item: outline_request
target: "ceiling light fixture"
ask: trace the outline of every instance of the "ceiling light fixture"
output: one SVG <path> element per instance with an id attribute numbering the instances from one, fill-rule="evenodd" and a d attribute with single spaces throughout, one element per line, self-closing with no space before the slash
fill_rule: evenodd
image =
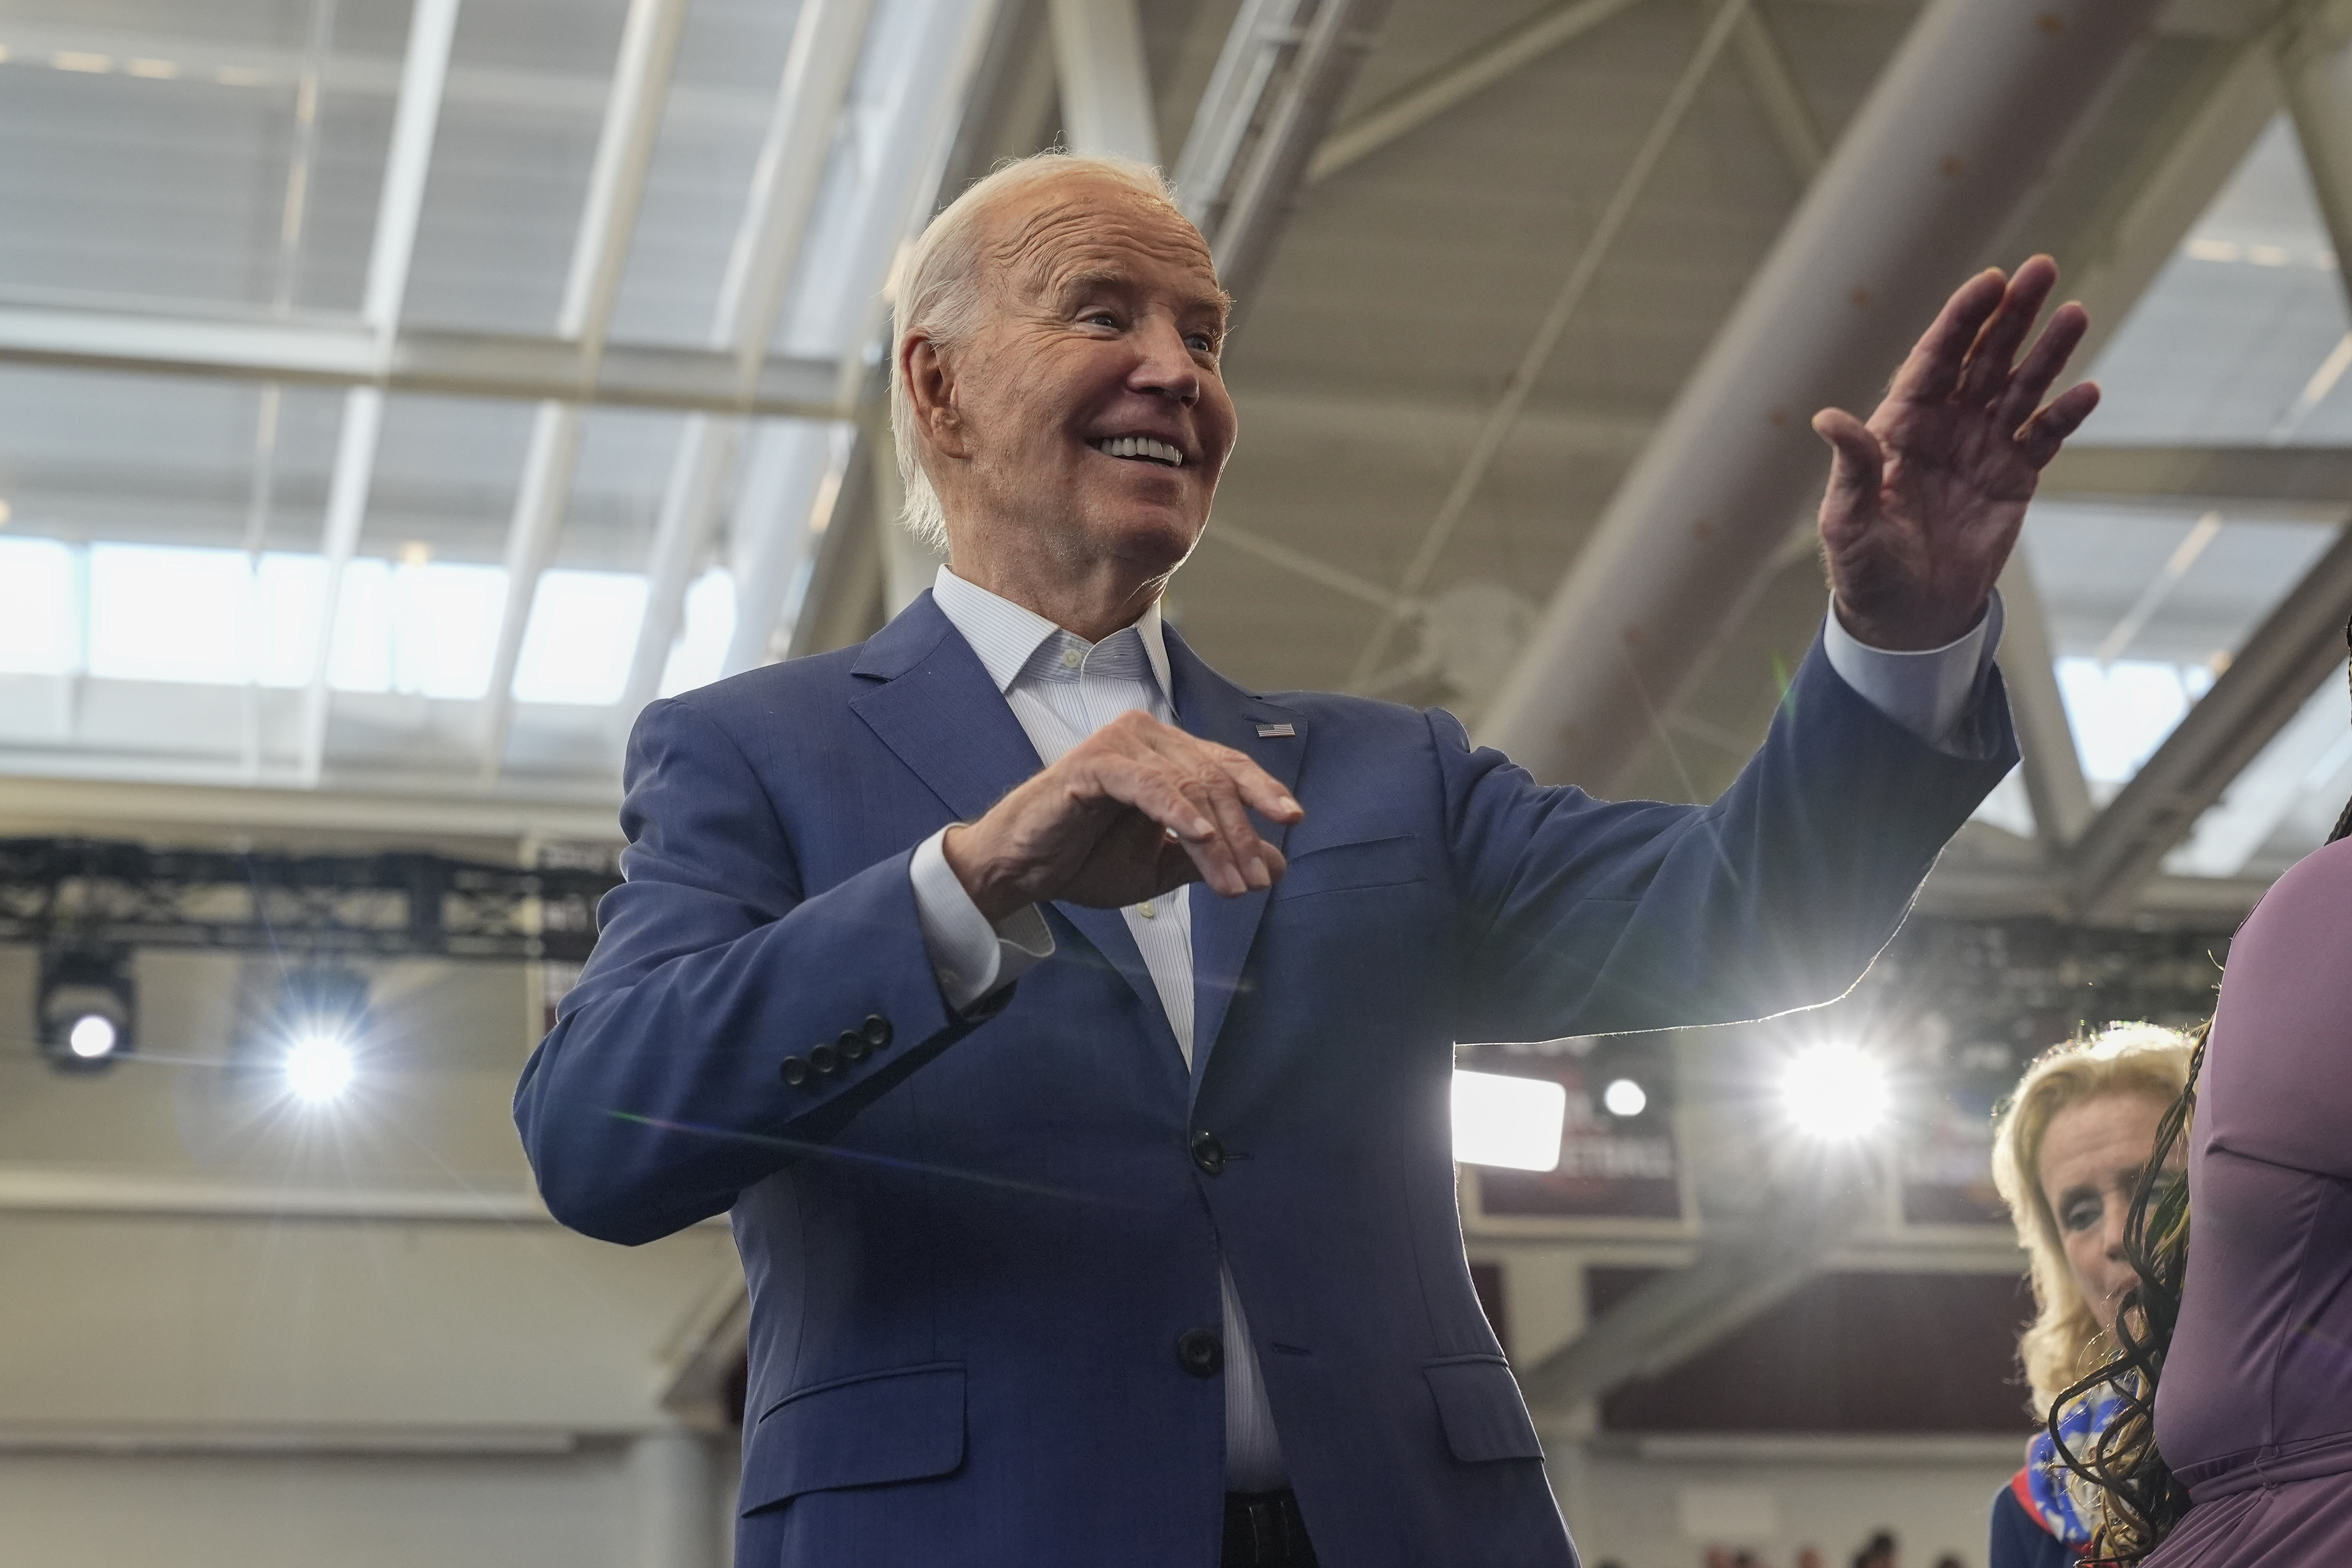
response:
<path id="1" fill-rule="evenodd" d="M 1459 1163 L 1536 1171 L 1554 1171 L 1559 1163 L 1566 1110 L 1566 1090 L 1560 1083 L 1548 1079 L 1456 1070 L 1453 1079 L 1451 1109 L 1454 1159 Z"/>
<path id="2" fill-rule="evenodd" d="M 365 977 L 352 970 L 329 967 L 290 972 L 268 1034 L 275 1046 L 275 1066 L 288 1092 L 303 1102 L 317 1105 L 337 1100 L 354 1083 L 368 1027 L 368 984 Z"/>
<path id="3" fill-rule="evenodd" d="M 1884 1060 L 1852 1042 L 1826 1041 L 1802 1048 L 1788 1059 L 1780 1070 L 1779 1088 L 1781 1109 L 1790 1124 L 1806 1136 L 1822 1142 L 1850 1142 L 1871 1137 L 1884 1127 L 1893 1110 L 1892 1083 Z"/>
<path id="4" fill-rule="evenodd" d="M 1629 1119 L 1639 1117 L 1647 1108 L 1650 1100 L 1647 1092 L 1638 1081 L 1631 1078 L 1620 1077 L 1608 1082 L 1602 1092 L 1602 1108 L 1612 1118 Z"/>
<path id="5" fill-rule="evenodd" d="M 36 1005 L 37 1034 L 42 1056 L 59 1070 L 79 1073 L 102 1071 L 132 1051 L 134 1044 L 135 993 L 127 952 L 105 948 L 74 948 L 43 954 Z"/>

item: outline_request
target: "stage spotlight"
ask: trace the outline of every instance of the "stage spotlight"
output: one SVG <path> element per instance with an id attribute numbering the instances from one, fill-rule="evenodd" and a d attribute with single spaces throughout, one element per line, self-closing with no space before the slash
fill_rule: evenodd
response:
<path id="1" fill-rule="evenodd" d="M 1649 1097 L 1643 1086 L 1633 1078 L 1620 1077 L 1607 1082 L 1602 1093 L 1602 1108 L 1611 1116 L 1621 1119 L 1631 1119 L 1640 1116 L 1648 1106 Z"/>
<path id="2" fill-rule="evenodd" d="M 1782 1111 L 1799 1131 L 1823 1142 L 1852 1142 L 1871 1136 L 1883 1127 L 1892 1109 L 1892 1089 L 1885 1065 L 1875 1056 L 1849 1042 L 1824 1042 L 1801 1049 L 1782 1068 L 1779 1085 Z"/>
<path id="3" fill-rule="evenodd" d="M 132 1050 L 134 1042 L 135 990 L 130 976 L 128 953 L 108 950 L 69 950 L 43 955 L 37 1005 L 37 1032 L 43 1055 L 58 1069 L 78 1072 L 102 1071 Z"/>
<path id="4" fill-rule="evenodd" d="M 293 972 L 287 976 L 284 994 L 269 1032 L 286 1089 L 298 1099 L 314 1105 L 334 1100 L 351 1087 L 357 1075 L 359 1053 L 368 1027 L 367 983 L 363 975 L 343 969 L 311 969 Z"/>
<path id="5" fill-rule="evenodd" d="M 288 1049 L 283 1066 L 288 1088 L 299 1099 L 314 1103 L 334 1100 L 349 1087 L 356 1072 L 351 1047 L 340 1038 L 323 1035 L 313 1035 L 296 1039 Z"/>
<path id="6" fill-rule="evenodd" d="M 1551 1080 L 1456 1070 L 1453 1079 L 1451 1108 L 1454 1159 L 1461 1163 L 1535 1171 L 1554 1171 L 1559 1163 L 1567 1097 L 1563 1086 Z"/>

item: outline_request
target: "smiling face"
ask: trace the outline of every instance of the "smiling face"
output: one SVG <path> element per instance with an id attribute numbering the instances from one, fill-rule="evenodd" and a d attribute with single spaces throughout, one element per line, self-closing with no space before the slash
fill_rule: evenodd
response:
<path id="1" fill-rule="evenodd" d="M 2124 1226 L 2136 1187 L 2154 1149 L 2158 1127 L 2168 1107 L 2151 1095 L 2127 1092 L 2102 1095 L 2068 1105 L 2050 1117 L 2039 1150 L 2038 1179 L 2074 1275 L 2086 1304 L 2103 1330 L 2112 1331 L 2123 1294 L 2139 1282 L 2123 1253 Z"/>
<path id="2" fill-rule="evenodd" d="M 1102 175 L 1076 172 L 1012 193 L 985 218 L 979 258 L 988 300 L 975 331 L 954 345 L 939 345 L 910 331 L 899 352 L 930 475 L 946 516 L 956 572 L 1093 637 L 1061 603 L 1072 597 L 1099 604 L 1118 626 L 1139 614 L 1198 541 L 1236 429 L 1235 414 L 1218 371 L 1226 305 L 1200 235 L 1162 202 Z"/>

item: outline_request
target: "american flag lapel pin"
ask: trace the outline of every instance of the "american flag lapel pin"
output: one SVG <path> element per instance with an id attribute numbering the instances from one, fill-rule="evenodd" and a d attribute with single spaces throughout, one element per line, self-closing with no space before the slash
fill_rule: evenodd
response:
<path id="1" fill-rule="evenodd" d="M 1292 738 L 1296 736 L 1295 725 L 1286 723 L 1259 723 L 1255 726 L 1259 738 Z"/>

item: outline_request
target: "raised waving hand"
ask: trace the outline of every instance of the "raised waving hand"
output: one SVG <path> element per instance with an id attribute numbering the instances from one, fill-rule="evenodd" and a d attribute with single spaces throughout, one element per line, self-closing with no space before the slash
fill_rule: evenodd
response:
<path id="1" fill-rule="evenodd" d="M 1816 414 L 1811 426 L 1834 449 L 1832 471 L 1820 513 L 1820 531 L 1841 619 L 1859 641 L 1882 649 L 1914 650 L 1940 647 L 1967 632 L 1980 615 L 2015 541 L 2042 470 L 2098 404 L 2097 385 L 2081 383 L 2043 403 L 2089 324 L 2080 304 L 2062 304 L 2029 349 L 2026 340 L 2058 279 L 2058 268 L 2047 256 L 2035 256 L 2009 276 L 1989 268 L 1960 287 L 1912 351 L 1867 422 L 1834 407 Z"/>

